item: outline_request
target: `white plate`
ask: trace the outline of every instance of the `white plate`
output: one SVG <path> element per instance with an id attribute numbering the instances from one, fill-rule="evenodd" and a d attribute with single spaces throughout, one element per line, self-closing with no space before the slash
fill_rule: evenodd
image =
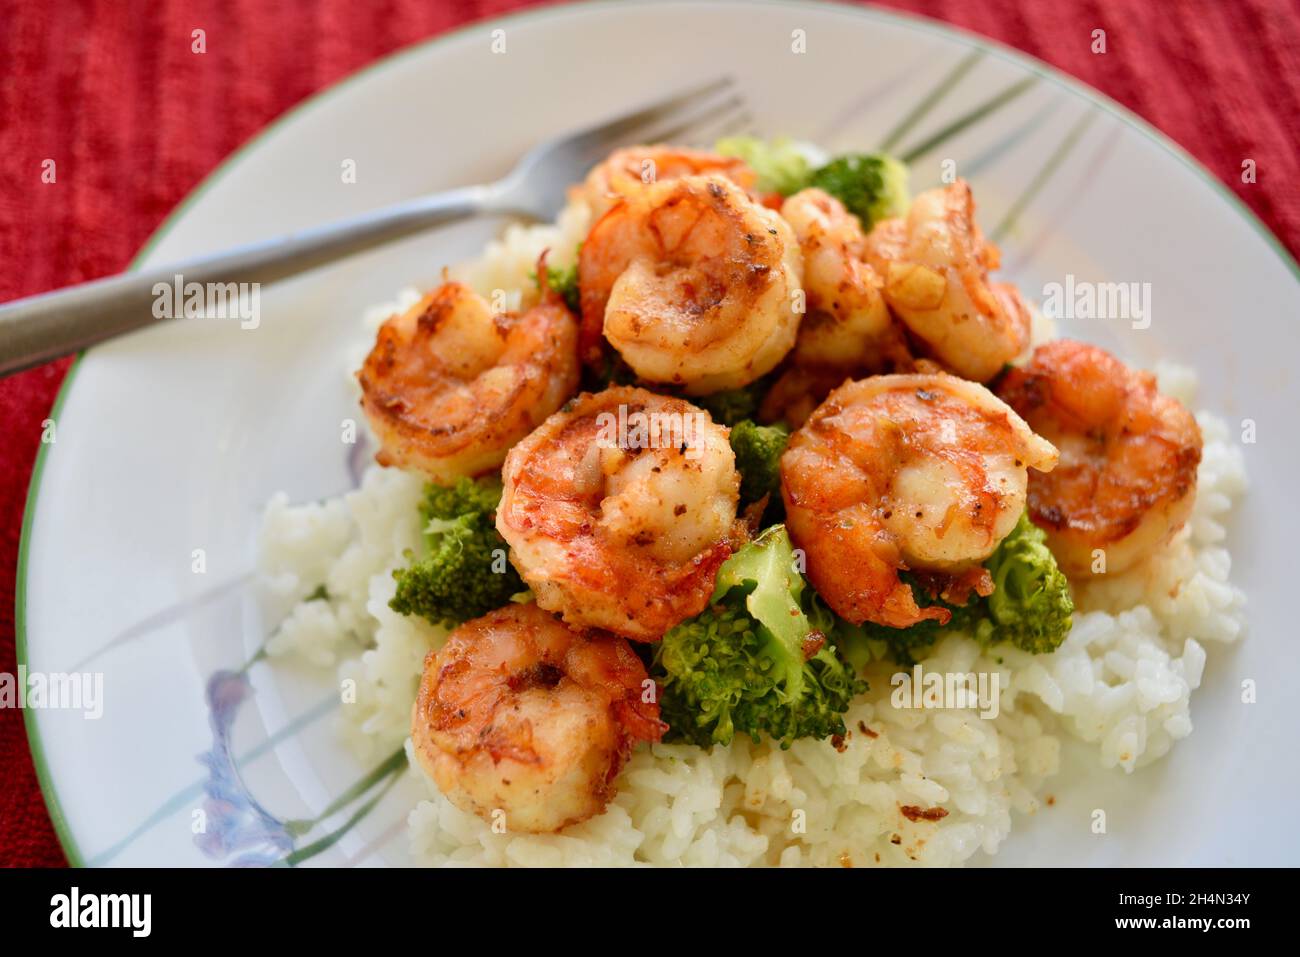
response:
<path id="1" fill-rule="evenodd" d="M 917 163 L 913 187 L 937 183 L 944 158 L 973 182 L 984 224 L 996 224 L 1045 167 L 1051 171 L 1003 242 L 1008 275 L 1032 293 L 1071 272 L 1081 279 L 1151 282 L 1155 309 L 1147 331 L 1114 322 L 1079 323 L 1071 331 L 1144 364 L 1164 356 L 1197 366 L 1202 378 L 1201 405 L 1257 423 L 1258 443 L 1244 446 L 1252 487 L 1233 527 L 1234 578 L 1250 595 L 1251 636 L 1235 650 L 1215 651 L 1192 709 L 1197 731 L 1165 760 L 1132 776 L 1100 770 L 1054 787 L 1056 808 L 1017 823 L 998 863 L 1294 864 L 1298 847 L 1295 816 L 1277 813 L 1297 792 L 1292 695 L 1300 680 L 1291 640 L 1297 512 L 1288 490 L 1300 472 L 1293 422 L 1300 396 L 1291 365 L 1300 353 L 1300 293 L 1293 261 L 1233 196 L 1163 138 L 1109 102 L 1023 57 L 925 22 L 839 6 L 621 3 L 562 7 L 475 25 L 400 53 L 297 109 L 223 165 L 170 219 L 137 262 L 152 265 L 317 223 L 423 192 L 493 178 L 537 140 L 695 81 L 729 73 L 740 79 L 758 130 L 816 141 L 831 149 L 870 148 L 974 46 L 989 53 L 905 141 L 913 144 L 1024 76 L 1039 77 L 1026 93 Z M 70 711 L 28 710 L 28 727 L 41 780 L 64 847 L 73 863 L 229 864 L 200 851 L 191 831 L 208 776 L 195 757 L 214 748 L 205 687 L 212 673 L 244 663 L 268 630 L 247 587 L 259 510 L 277 489 L 300 501 L 335 494 L 350 484 L 338 423 L 356 412 L 343 381 L 361 310 L 407 284 L 431 284 L 442 265 L 472 254 L 501 224 L 482 222 L 425 236 L 263 292 L 261 327 L 249 332 L 227 322 L 176 322 L 93 350 L 79 362 L 59 397 L 56 442 L 44 448 L 32 482 L 19 575 L 19 659 L 34 672 L 94 671 L 104 674 L 104 716 L 95 722 Z M 269 827 L 236 841 L 257 860 L 278 856 L 273 820 L 314 817 L 367 771 L 346 755 L 330 727 L 334 686 L 259 663 L 232 732 L 243 787 L 257 802 L 234 806 L 243 825 Z M 402 820 L 415 792 L 409 777 L 314 863 L 403 863 Z M 1097 840 L 1086 827 L 1091 807 L 1111 808 L 1111 840 Z M 344 811 L 296 842 L 299 848 L 348 817 Z M 1240 683 L 1257 681 L 1259 704 L 1240 704 Z M 342 183 L 343 161 L 356 161 L 357 183 Z M 205 550 L 206 574 L 192 572 L 193 550 Z M 805 31 L 807 53 L 792 53 L 794 30 Z M 493 30 L 504 30 L 505 54 L 492 53 Z"/>

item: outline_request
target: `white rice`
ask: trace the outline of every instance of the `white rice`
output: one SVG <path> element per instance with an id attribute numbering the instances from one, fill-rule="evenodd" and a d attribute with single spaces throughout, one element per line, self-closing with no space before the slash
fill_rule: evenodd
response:
<path id="1" fill-rule="evenodd" d="M 659 745 L 638 749 L 621 776 L 617 798 L 605 814 L 552 836 L 497 834 L 483 820 L 454 808 L 433 786 L 409 816 L 410 843 L 416 860 L 432 865 L 547 866 L 574 865 L 957 865 L 981 851 L 994 855 L 1013 827 L 1013 814 L 1035 814 L 1049 778 L 1059 770 L 1062 741 L 1067 735 L 1095 744 L 1100 767 L 1129 772 L 1161 757 L 1192 731 L 1191 694 L 1201 683 L 1208 643 L 1234 642 L 1244 631 L 1244 595 L 1229 582 L 1231 559 L 1223 543 L 1228 513 L 1246 486 L 1242 457 L 1223 421 L 1204 412 L 1198 417 L 1206 439 L 1194 515 L 1173 542 L 1138 568 L 1080 586 L 1073 632 L 1055 653 L 1036 657 L 1004 645 L 990 651 L 958 634 L 941 641 L 920 664 L 925 672 L 998 674 L 1002 693 L 996 718 L 982 718 L 977 709 L 897 708 L 891 702 L 893 665 L 878 662 L 867 674 L 872 689 L 851 706 L 840 751 L 828 741 L 798 740 L 788 751 L 739 739 L 730 748 Z M 420 478 L 371 466 L 358 490 L 326 503 L 295 506 L 279 495 L 268 506 L 259 541 L 261 578 L 268 596 L 288 613 L 268 648 L 273 655 L 293 654 L 355 682 L 357 702 L 345 709 L 344 735 L 360 754 L 373 759 L 405 742 L 424 655 L 443 641 L 446 631 L 388 609 L 403 551 L 418 546 Z M 528 303 L 537 255 L 549 246 L 554 265 L 565 265 L 587 228 L 586 210 L 572 205 L 555 226 L 513 227 L 476 262 L 454 272 L 481 292 L 516 291 Z M 1187 369 L 1158 369 L 1162 386 L 1192 404 L 1196 379 Z M 367 315 L 369 327 L 416 298 L 409 291 Z M 916 815 L 912 808 L 946 810 L 939 821 Z M 329 599 L 303 601 L 323 583 Z"/>
<path id="2" fill-rule="evenodd" d="M 533 279 L 539 256 L 546 251 L 548 266 L 566 268 L 574 262 L 578 246 L 589 230 L 591 218 L 586 202 L 574 202 L 563 208 L 556 223 L 533 226 L 510 225 L 501 239 L 490 242 L 480 258 L 451 269 L 452 277 L 468 284 L 487 297 L 499 292 L 518 294 L 521 305 L 526 307 L 537 300 L 537 286 Z"/>

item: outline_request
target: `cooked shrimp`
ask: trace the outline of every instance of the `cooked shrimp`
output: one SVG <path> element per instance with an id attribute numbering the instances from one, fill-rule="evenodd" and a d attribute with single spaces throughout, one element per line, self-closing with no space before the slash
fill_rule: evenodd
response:
<path id="1" fill-rule="evenodd" d="M 833 389 L 849 380 L 880 374 L 942 371 L 937 364 L 925 359 L 916 359 L 911 355 L 905 335 L 897 322 L 892 322 L 885 333 L 863 346 L 859 352 L 838 363 L 802 363 L 796 359 L 785 368 L 764 395 L 758 413 L 759 421 L 766 423 L 782 421 L 792 430 L 802 426 L 814 409 L 823 402 Z M 801 327 L 808 324 L 812 316 L 808 316 Z"/>
<path id="2" fill-rule="evenodd" d="M 916 197 L 907 216 L 907 241 L 900 249 L 893 245 L 898 236 L 887 232 L 873 245 L 875 256 L 887 259 L 884 293 L 887 302 L 917 338 L 923 341 L 936 357 L 959 376 L 986 382 L 1027 348 L 1030 331 L 1027 311 L 1012 287 L 993 287 L 987 273 L 998 265 L 998 249 L 985 241 L 974 221 L 974 205 L 969 185 L 960 179 L 950 186 L 929 190 Z"/>
<path id="3" fill-rule="evenodd" d="M 877 274 L 883 277 L 887 275 L 890 262 L 902 261 L 908 238 L 907 220 L 903 217 L 894 217 L 877 222 L 866 236 L 863 247 L 864 256 Z"/>
<path id="4" fill-rule="evenodd" d="M 1024 512 L 1028 467 L 1047 470 L 1056 463 L 1056 450 L 983 386 L 946 374 L 876 376 L 837 388 L 792 437 L 780 464 L 788 528 L 795 543 L 805 551 L 810 581 L 835 612 L 850 621 L 904 627 L 929 618 L 945 624 L 951 613 L 941 606 L 919 607 L 910 587 L 899 579 L 900 570 L 913 569 L 945 583 L 938 593 L 960 605 L 973 589 L 987 595 L 993 583 L 979 563 L 990 555 Z"/>
<path id="5" fill-rule="evenodd" d="M 757 203 L 729 179 L 716 175 L 683 177 L 650 185 L 616 204 L 593 227 L 581 249 L 579 271 L 583 324 L 582 353 L 588 363 L 599 360 L 602 333 L 642 380 L 683 386 L 689 394 L 702 394 L 747 384 L 773 368 L 794 344 L 800 319 L 794 299 L 802 278 L 801 252 L 789 226 L 777 213 Z"/>
<path id="6" fill-rule="evenodd" d="M 885 372 L 911 371 L 912 361 L 902 329 L 890 314 L 882 294 L 883 282 L 866 259 L 867 243 L 859 222 L 838 200 L 819 189 L 809 188 L 788 197 L 780 212 L 793 229 L 803 253 L 807 311 L 800 324 L 796 345 L 787 366 L 765 395 L 758 415 L 764 421 L 781 421 L 797 429 L 834 388 L 852 378 Z"/>
<path id="7" fill-rule="evenodd" d="M 593 222 L 619 201 L 634 194 L 647 185 L 691 175 L 714 173 L 724 176 L 746 191 L 753 189 L 757 176 L 742 160 L 708 152 L 660 144 L 651 146 L 635 146 L 616 150 L 603 162 L 591 170 L 579 191 L 591 209 Z"/>
<path id="8" fill-rule="evenodd" d="M 508 449 L 556 409 L 576 390 L 580 371 L 577 356 L 577 321 L 557 295 L 548 292 L 539 304 L 520 314 L 493 315 L 488 302 L 464 284 L 449 282 L 428 294 L 403 314 L 393 316 L 380 327 L 374 346 L 357 375 L 363 392 L 362 406 L 381 447 L 376 459 L 383 465 L 419 470 L 441 484 L 489 471 L 502 464 Z"/>
<path id="9" fill-rule="evenodd" d="M 782 422 L 791 429 L 798 429 L 833 389 L 852 379 L 852 375 L 842 368 L 792 365 L 782 372 L 764 395 L 758 410 L 758 421 L 765 423 Z"/>
<path id="10" fill-rule="evenodd" d="M 1074 576 L 1088 575 L 1102 554 L 1106 573 L 1124 571 L 1167 540 L 1187 521 L 1194 504 L 1203 437 L 1193 416 L 1181 403 L 1158 392 L 1152 374 L 1131 369 L 1102 349 L 1072 340 L 1055 340 L 1037 348 L 1027 366 L 1010 369 L 998 387 L 999 394 L 1023 415 L 1033 428 L 1060 447 L 1061 463 L 1050 475 L 1034 475 L 1029 484 L 1030 518 L 1047 532 L 1049 546 L 1065 573 Z"/>
<path id="11" fill-rule="evenodd" d="M 536 833 L 553 832 L 601 813 L 615 793 L 615 780 L 636 741 L 657 741 L 665 728 L 642 662 L 623 639 L 600 632 L 578 633 L 534 605 L 509 605 L 455 629 L 440 650 L 428 654 L 412 718 L 412 738 L 419 763 L 453 805 L 490 821 L 500 812 L 507 830 Z"/>
<path id="12" fill-rule="evenodd" d="M 689 403 L 635 388 L 616 387 L 597 394 L 583 393 L 510 451 L 503 472 L 504 492 L 497 513 L 497 528 L 511 547 L 510 558 L 544 609 L 560 613 L 570 625 L 597 627 L 643 641 L 657 641 L 671 626 L 702 611 L 711 596 L 718 566 L 729 556 L 737 532 L 738 477 L 726 431 Z"/>
<path id="13" fill-rule="evenodd" d="M 857 364 L 891 329 L 893 321 L 882 294 L 883 281 L 866 260 L 865 237 L 858 219 L 847 211 L 841 202 L 820 189 L 809 188 L 788 197 L 781 208 L 781 216 L 790 224 L 800 245 L 804 261 L 804 282 L 808 311 L 800 326 L 793 359 L 799 364 L 840 366 Z"/>

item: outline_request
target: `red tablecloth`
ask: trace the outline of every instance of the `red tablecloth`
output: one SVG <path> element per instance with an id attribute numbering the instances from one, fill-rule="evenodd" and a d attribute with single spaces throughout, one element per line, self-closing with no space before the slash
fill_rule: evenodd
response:
<path id="1" fill-rule="evenodd" d="M 104 0 L 97 2 L 0 0 L 0 302 L 121 270 L 173 206 L 231 151 L 296 102 L 394 49 L 460 24 L 531 3 L 492 0 L 274 3 L 257 0 Z M 1300 237 L 1300 0 L 900 0 L 887 5 L 939 18 L 1013 45 L 1072 74 L 1138 112 L 1188 149 L 1250 205 L 1294 253 Z M 41 428 L 66 367 L 66 360 L 0 382 L 0 672 L 14 672 L 14 577 L 23 507 Z M 20 712 L 0 709 L 0 865 L 56 865 L 65 862 L 36 783 Z M 206 30 L 207 54 L 197 57 L 190 50 L 193 29 Z M 1257 183 L 1242 184 L 1239 171 L 1245 158 L 1257 161 Z M 1092 30 L 1106 29 L 1107 53 L 1091 53 Z M 56 160 L 57 183 L 42 184 L 42 162 Z"/>

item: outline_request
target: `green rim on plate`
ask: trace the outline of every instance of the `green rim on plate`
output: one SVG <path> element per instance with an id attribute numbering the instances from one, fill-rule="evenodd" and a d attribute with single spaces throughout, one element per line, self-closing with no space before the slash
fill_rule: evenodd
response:
<path id="1" fill-rule="evenodd" d="M 1197 174 L 1266 241 L 1293 275 L 1300 279 L 1300 266 L 1284 245 L 1237 195 L 1180 146 L 1133 112 L 1084 84 L 1029 55 L 967 30 L 917 16 L 872 8 L 808 3 L 801 0 L 760 0 L 767 6 L 812 7 L 899 25 L 987 51 L 1053 83 L 1109 113 L 1137 130 Z M 226 158 L 185 197 L 151 235 L 127 268 L 137 270 L 193 204 L 235 167 L 239 161 L 292 120 L 322 106 L 335 95 L 366 78 L 419 53 L 481 27 L 484 22 L 510 23 L 572 15 L 593 7 L 609 7 L 621 0 L 587 0 L 575 3 L 479 19 L 390 53 L 287 110 Z M 22 522 L 16 574 L 15 615 L 16 661 L 21 667 L 27 665 L 26 602 L 27 563 L 38 493 L 48 448 L 41 443 L 34 463 Z M 38 781 L 60 843 L 72 866 L 83 867 L 86 861 L 73 836 L 52 781 L 35 717 L 26 709 L 24 719 Z M 62 382 L 49 415 L 56 420 L 70 391 L 84 353 L 78 353 Z M 738 5 L 755 0 L 715 0 Z"/>

